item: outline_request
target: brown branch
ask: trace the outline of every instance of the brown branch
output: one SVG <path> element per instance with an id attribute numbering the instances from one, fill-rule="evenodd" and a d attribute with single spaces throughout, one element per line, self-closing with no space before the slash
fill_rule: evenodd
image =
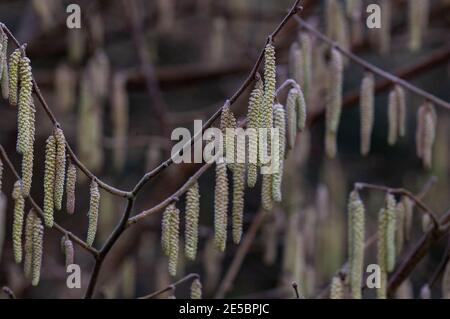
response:
<path id="1" fill-rule="evenodd" d="M 9 299 L 16 299 L 16 297 L 14 293 L 11 288 L 10 288 L 7 286 L 3 286 L 2 288 L 3 292 L 7 295 Z"/>
<path id="2" fill-rule="evenodd" d="M 95 248 L 89 246 L 82 240 L 55 222 L 54 223 L 53 228 L 60 232 L 60 233 L 69 237 L 76 243 L 81 247 L 89 252 L 94 256 L 97 256 L 98 252 Z M 0 154 L 3 160 L 6 164 L 16 179 L 19 180 L 21 179 L 19 175 L 11 161 L 2 145 L 0 145 Z M 44 218 L 44 214 L 42 210 L 39 205 L 35 202 L 31 196 L 29 196 L 26 198 L 41 217 Z"/>
<path id="3" fill-rule="evenodd" d="M 157 296 L 166 292 L 170 291 L 174 292 L 177 286 L 186 282 L 190 280 L 197 279 L 201 278 L 200 277 L 197 273 L 190 273 L 176 282 L 173 283 L 164 288 L 152 293 L 145 296 L 140 297 L 137 299 L 151 299 Z"/>
<path id="4" fill-rule="evenodd" d="M 411 92 L 437 105 L 450 110 L 450 103 L 443 100 L 435 96 L 392 74 L 368 62 L 349 51 L 343 48 L 326 36 L 305 22 L 304 20 L 297 16 L 293 17 L 298 23 L 302 27 L 317 38 L 323 42 L 329 45 L 357 64 L 370 71 L 390 81 L 391 83 L 399 85 Z"/>
<path id="5" fill-rule="evenodd" d="M 261 210 L 255 217 L 241 244 L 240 244 L 231 264 L 226 273 L 225 276 L 220 284 L 217 292 L 214 298 L 224 298 L 225 294 L 229 291 L 232 286 L 235 279 L 252 244 L 260 227 L 263 223 L 265 215 L 265 211 Z"/>
<path id="6" fill-rule="evenodd" d="M 439 222 L 437 218 L 435 213 L 425 204 L 417 197 L 407 190 L 403 188 L 393 188 L 365 183 L 355 183 L 355 188 L 358 189 L 364 189 L 362 188 L 377 190 L 388 193 L 402 195 L 406 196 L 412 200 L 413 200 L 417 207 L 421 208 L 421 211 L 427 214 L 431 217 L 434 227 L 439 227 Z"/>

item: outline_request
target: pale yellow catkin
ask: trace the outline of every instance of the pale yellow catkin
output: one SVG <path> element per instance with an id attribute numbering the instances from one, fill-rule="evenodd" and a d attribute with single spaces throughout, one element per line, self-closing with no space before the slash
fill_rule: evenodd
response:
<path id="1" fill-rule="evenodd" d="M 44 228 L 41 219 L 37 216 L 34 221 L 33 232 L 33 247 L 32 270 L 32 285 L 35 286 L 39 285 L 42 262 L 43 250 L 43 244 Z"/>
<path id="2" fill-rule="evenodd" d="M 289 150 L 294 149 L 297 132 L 297 121 L 296 98 L 297 90 L 293 87 L 289 92 L 287 97 L 286 104 L 287 127 L 287 146 Z"/>
<path id="3" fill-rule="evenodd" d="M 233 113 L 230 108 L 230 103 L 228 99 L 222 108 L 222 111 L 220 121 L 220 128 L 222 132 L 223 136 L 223 153 L 226 159 L 227 166 L 231 169 L 233 169 L 235 161 L 234 154 L 235 156 L 235 137 L 234 133 L 231 129 L 236 129 L 236 119 Z"/>
<path id="4" fill-rule="evenodd" d="M 394 89 L 396 93 L 397 100 L 398 116 L 398 135 L 403 138 L 406 134 L 406 97 L 404 89 L 400 86 L 396 85 Z"/>
<path id="5" fill-rule="evenodd" d="M 442 298 L 445 299 L 450 299 L 450 260 L 448 260 L 443 274 L 442 285 Z"/>
<path id="6" fill-rule="evenodd" d="M 13 245 L 14 258 L 16 263 L 20 263 L 22 260 L 22 232 L 24 220 L 24 216 L 25 200 L 23 196 L 21 183 L 19 180 L 15 182 L 14 187 L 12 193 L 12 197 L 15 202 L 14 208 L 13 225 L 12 235 Z"/>
<path id="7" fill-rule="evenodd" d="M 336 49 L 332 49 L 331 54 L 331 59 L 329 75 L 328 96 L 329 101 L 326 107 L 326 132 L 325 136 L 326 152 L 329 158 L 334 158 L 337 152 L 336 139 L 340 121 L 342 106 L 343 75 L 343 62 L 341 54 Z"/>
<path id="8" fill-rule="evenodd" d="M 417 116 L 416 135 L 416 153 L 418 158 L 423 159 L 423 151 L 424 147 L 423 146 L 424 144 L 423 139 L 424 133 L 425 119 L 427 111 L 427 109 L 426 104 L 422 104 L 419 108 L 417 112 Z"/>
<path id="9" fill-rule="evenodd" d="M 169 274 L 172 276 L 176 276 L 177 270 L 178 259 L 179 245 L 179 211 L 174 205 L 174 209 L 171 210 L 169 231 L 170 235 L 169 252 L 169 265 L 168 263 Z"/>
<path id="10" fill-rule="evenodd" d="M 404 232 L 405 236 L 405 240 L 409 240 L 411 236 L 412 229 L 413 223 L 413 211 L 414 205 L 412 201 L 409 197 L 404 196 L 403 198 L 402 196 L 402 201 L 404 205 L 405 212 L 404 221 L 404 228 L 405 228 Z"/>
<path id="11" fill-rule="evenodd" d="M 262 207 L 267 211 L 271 211 L 273 207 L 272 185 L 272 174 L 263 174 L 262 176 L 261 197 L 262 203 Z"/>
<path id="12" fill-rule="evenodd" d="M 76 167 L 73 163 L 69 163 L 67 170 L 66 183 L 66 209 L 69 214 L 73 214 L 75 210 L 75 193 L 76 187 L 77 171 Z"/>
<path id="13" fill-rule="evenodd" d="M 2 96 L 4 99 L 8 99 L 9 95 L 9 73 L 8 69 L 7 56 L 8 38 L 6 34 L 4 32 L 2 28 L 0 28 L 1 37 L 0 42 L 1 42 L 0 61 L 0 76 L 1 86 Z"/>
<path id="14" fill-rule="evenodd" d="M 297 90 L 295 95 L 296 99 L 297 113 L 297 127 L 298 131 L 304 131 L 306 127 L 307 113 L 307 106 L 305 96 L 301 88 L 302 87 L 297 87 Z"/>
<path id="15" fill-rule="evenodd" d="M 54 196 L 55 176 L 56 154 L 56 144 L 55 139 L 53 135 L 50 135 L 46 141 L 45 156 L 44 182 L 44 208 L 43 206 L 45 226 L 52 227 L 54 220 L 53 213 L 54 215 Z"/>
<path id="16" fill-rule="evenodd" d="M 398 105 L 397 107 L 398 100 L 397 95 L 395 90 L 391 90 L 389 94 L 388 101 L 388 144 L 391 145 L 395 145 L 397 141 L 398 137 Z"/>
<path id="17" fill-rule="evenodd" d="M 272 194 L 274 202 L 281 202 L 282 198 L 282 194 L 281 187 L 282 181 L 285 152 L 286 136 L 286 121 L 284 107 L 280 104 L 276 104 L 273 108 L 274 129 L 278 131 L 278 149 L 275 149 L 276 143 L 273 144 L 272 155 L 272 159 L 273 163 L 274 171 L 272 175 Z"/>
<path id="18" fill-rule="evenodd" d="M 383 207 L 378 214 L 378 220 L 377 243 L 377 263 L 380 268 L 380 286 L 377 290 L 377 299 L 386 299 L 387 271 L 387 260 L 386 241 L 387 227 L 388 221 L 386 212 Z"/>
<path id="19" fill-rule="evenodd" d="M 429 231 L 431 229 L 432 225 L 432 223 L 431 218 L 429 214 L 423 214 L 422 217 L 422 231 L 425 232 Z"/>
<path id="20" fill-rule="evenodd" d="M 9 102 L 12 106 L 16 106 L 18 101 L 18 93 L 19 71 L 19 67 L 21 56 L 21 51 L 18 47 L 10 56 L 9 63 Z"/>
<path id="21" fill-rule="evenodd" d="M 63 239 L 63 248 L 65 259 L 65 263 L 66 269 L 69 265 L 74 264 L 74 247 L 72 241 L 66 236 L 64 236 Z"/>
<path id="22" fill-rule="evenodd" d="M 199 187 L 198 182 L 195 182 L 188 190 L 186 194 L 186 204 L 185 227 L 185 254 L 187 258 L 191 260 L 195 260 L 197 252 L 198 240 L 198 228 L 200 208 L 200 198 Z"/>
<path id="23" fill-rule="evenodd" d="M 364 258 L 365 228 L 365 209 L 357 191 L 353 191 L 350 195 L 349 200 L 349 219 L 351 223 L 351 233 L 350 231 L 351 238 L 349 242 L 351 243 L 351 259 L 349 259 L 349 263 L 351 263 L 350 272 L 350 278 L 351 294 L 354 299 L 361 299 L 361 290 L 363 274 Z"/>
<path id="24" fill-rule="evenodd" d="M 361 122 L 361 154 L 365 156 L 369 154 L 371 145 L 371 139 L 374 122 L 374 113 L 375 91 L 375 81 L 374 77 L 372 73 L 367 73 L 362 81 L 361 88 L 360 120 Z"/>
<path id="25" fill-rule="evenodd" d="M 223 158 L 216 161 L 216 172 L 214 206 L 214 241 L 216 248 L 220 251 L 224 252 L 226 247 L 227 233 L 227 227 L 228 219 L 227 221 L 228 201 L 228 181 L 225 162 L 224 164 Z"/>
<path id="26" fill-rule="evenodd" d="M 64 190 L 64 186 L 66 165 L 66 141 L 63 132 L 61 128 L 57 127 L 54 132 L 56 147 L 55 175 L 54 200 L 55 208 L 60 211 L 62 207 L 62 202 Z"/>
<path id="27" fill-rule="evenodd" d="M 392 194 L 387 194 L 386 199 L 386 209 L 385 211 L 387 220 L 386 233 L 386 259 L 387 271 L 391 273 L 394 269 L 396 260 L 396 247 L 395 243 L 396 239 L 396 203 L 395 198 Z"/>
<path id="28" fill-rule="evenodd" d="M 202 299 L 202 285 L 199 279 L 197 277 L 192 283 L 191 285 L 190 294 L 191 299 Z"/>
<path id="29" fill-rule="evenodd" d="M 88 215 L 88 221 L 89 219 L 88 227 L 87 238 L 86 242 L 88 246 L 92 246 L 94 242 L 97 230 L 98 216 L 99 212 L 100 194 L 99 190 L 98 185 L 95 179 L 93 179 L 90 186 L 90 203 Z"/>
<path id="30" fill-rule="evenodd" d="M 170 204 L 170 205 L 166 207 L 163 213 L 162 221 L 161 226 L 161 244 L 163 252 L 166 256 L 170 256 L 170 225 L 172 212 L 175 208 L 175 204 Z"/>
<path id="31" fill-rule="evenodd" d="M 343 282 L 339 276 L 334 276 L 332 279 L 330 291 L 330 299 L 343 299 L 344 297 L 344 287 Z"/>
<path id="32" fill-rule="evenodd" d="M 18 103 L 18 126 L 17 145 L 17 153 L 24 154 L 33 150 L 34 134 L 34 111 L 32 97 L 32 75 L 30 61 L 27 57 L 21 57 L 19 64 L 19 71 L 20 85 Z"/>
<path id="33" fill-rule="evenodd" d="M 396 248 L 396 254 L 398 257 L 401 253 L 403 249 L 405 238 L 405 210 L 406 210 L 404 201 L 402 200 L 397 203 L 396 208 L 396 240 L 395 244 Z"/>
<path id="34" fill-rule="evenodd" d="M 256 185 L 257 179 L 258 169 L 258 165 L 259 131 L 258 131 L 262 124 L 262 114 L 263 88 L 263 82 L 258 74 L 258 79 L 256 83 L 255 87 L 251 93 L 249 100 L 248 115 L 248 129 L 252 130 L 249 137 L 248 146 L 248 155 L 247 178 L 247 184 L 251 189 Z"/>
<path id="35" fill-rule="evenodd" d="M 32 271 L 33 249 L 33 242 L 34 224 L 37 217 L 33 209 L 31 209 L 28 214 L 26 219 L 25 226 L 25 234 L 24 253 L 25 253 L 24 260 L 24 274 L 26 278 L 31 279 Z"/>
<path id="36" fill-rule="evenodd" d="M 430 4 L 429 0 L 408 0 L 409 18 L 409 47 L 411 51 L 417 51 L 421 49 L 423 43 L 424 35 L 426 32 L 428 25 L 428 21 L 430 12 Z"/>
<path id="37" fill-rule="evenodd" d="M 263 113 L 262 128 L 267 128 L 265 129 L 270 130 L 273 126 L 273 104 L 275 96 L 276 78 L 276 67 L 275 48 L 270 40 L 265 48 L 264 55 L 265 59 L 264 70 L 264 91 L 262 111 Z M 267 154 L 270 159 L 271 153 L 271 136 L 270 131 L 268 131 L 267 143 L 266 148 Z M 264 157 L 262 149 L 264 148 L 260 147 L 260 158 Z"/>
<path id="38" fill-rule="evenodd" d="M 234 165 L 234 169 L 232 173 L 233 183 L 232 211 L 232 236 L 234 244 L 239 244 L 241 240 L 243 229 L 244 200 L 245 182 L 245 164 L 239 162 Z M 245 152 L 245 142 L 243 143 L 242 141 L 237 143 L 236 147 L 240 149 L 241 152 Z"/>
<path id="39" fill-rule="evenodd" d="M 433 149 L 435 141 L 436 135 L 436 120 L 437 120 L 434 108 L 431 104 L 428 104 L 428 108 L 425 114 L 423 132 L 423 139 L 422 137 L 423 144 L 423 148 L 422 152 L 423 158 L 423 164 L 425 168 L 430 169 L 432 165 L 433 153 Z"/>

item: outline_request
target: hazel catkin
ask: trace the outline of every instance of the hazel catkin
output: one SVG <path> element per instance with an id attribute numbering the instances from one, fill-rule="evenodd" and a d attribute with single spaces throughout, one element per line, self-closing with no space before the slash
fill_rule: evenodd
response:
<path id="1" fill-rule="evenodd" d="M 55 138 L 52 134 L 46 141 L 45 156 L 44 186 L 44 222 L 47 227 L 52 227 L 54 219 L 53 215 L 54 213 L 54 198 L 55 176 L 56 154 L 56 145 Z"/>
<path id="2" fill-rule="evenodd" d="M 202 299 L 202 285 L 199 279 L 197 278 L 192 282 L 190 292 L 191 299 Z"/>
<path id="3" fill-rule="evenodd" d="M 261 195 L 262 207 L 267 211 L 271 211 L 273 207 L 273 202 L 272 189 L 273 191 L 272 182 L 272 178 L 273 178 L 272 174 L 263 174 L 262 177 Z"/>
<path id="4" fill-rule="evenodd" d="M 233 113 L 230 108 L 230 102 L 227 100 L 225 104 L 222 108 L 222 111 L 220 121 L 220 128 L 222 132 L 224 140 L 223 143 L 223 154 L 225 155 L 227 166 L 232 169 L 236 160 L 234 157 L 235 153 L 235 136 L 234 132 L 230 129 L 236 129 L 236 119 Z"/>
<path id="5" fill-rule="evenodd" d="M 296 96 L 297 90 L 293 87 L 289 92 L 287 97 L 286 104 L 287 129 L 287 146 L 291 151 L 294 147 L 296 138 L 297 130 L 297 117 Z"/>
<path id="6" fill-rule="evenodd" d="M 32 272 L 33 250 L 33 242 L 34 224 L 37 217 L 33 209 L 31 209 L 28 214 L 26 219 L 25 226 L 25 234 L 24 253 L 25 253 L 24 260 L 24 271 L 25 277 L 31 279 Z"/>
<path id="7" fill-rule="evenodd" d="M 169 231 L 170 235 L 169 250 L 169 264 L 168 266 L 170 275 L 175 277 L 177 270 L 178 255 L 179 245 L 179 211 L 174 205 L 172 210 L 171 208 L 170 218 Z"/>
<path id="8" fill-rule="evenodd" d="M 34 139 L 34 111 L 32 97 L 32 77 L 30 61 L 28 57 L 21 57 L 19 64 L 19 72 L 20 84 L 18 104 L 18 122 L 17 149 L 18 153 L 23 154 L 32 151 Z"/>
<path id="9" fill-rule="evenodd" d="M 172 212 L 175 208 L 175 204 L 170 204 L 170 205 L 166 207 L 163 213 L 163 215 L 161 225 L 161 244 L 163 252 L 166 256 L 170 256 L 170 225 Z"/>
<path id="10" fill-rule="evenodd" d="M 406 97 L 404 89 L 401 86 L 397 85 L 394 88 L 394 89 L 396 93 L 397 101 L 398 117 L 397 115 L 398 121 L 398 135 L 403 138 L 406 134 Z"/>
<path id="11" fill-rule="evenodd" d="M 197 252 L 198 238 L 198 229 L 200 206 L 200 202 L 199 186 L 197 181 L 187 190 L 186 197 L 185 234 L 185 253 L 187 258 L 191 260 L 195 260 Z"/>
<path id="12" fill-rule="evenodd" d="M 258 157 L 259 133 L 258 129 L 261 127 L 262 123 L 262 111 L 261 113 L 263 94 L 263 82 L 258 74 L 257 79 L 255 87 L 251 93 L 249 100 L 248 115 L 248 129 L 251 129 L 249 137 L 248 146 L 248 155 L 247 178 L 247 185 L 252 189 L 256 184 L 258 171 Z"/>
<path id="13" fill-rule="evenodd" d="M 62 241 L 63 250 L 65 258 L 65 264 L 66 268 L 70 265 L 74 263 L 74 247 L 72 242 L 68 236 L 63 236 Z"/>
<path id="14" fill-rule="evenodd" d="M 228 192 L 228 181 L 225 163 L 222 158 L 216 161 L 216 172 L 214 206 L 214 241 L 216 248 L 220 251 L 225 251 L 227 235 L 227 230 Z"/>
<path id="15" fill-rule="evenodd" d="M 274 129 L 279 133 L 273 137 L 278 136 L 278 143 L 273 143 L 272 156 L 273 166 L 274 170 L 272 176 L 272 195 L 275 202 L 281 202 L 282 196 L 281 188 L 283 171 L 283 163 L 285 155 L 286 131 L 286 123 L 284 107 L 280 104 L 276 104 L 273 108 Z M 278 145 L 278 149 L 274 149 L 277 147 Z"/>
<path id="16" fill-rule="evenodd" d="M 21 56 L 21 52 L 20 48 L 18 48 L 10 55 L 9 64 L 9 102 L 12 106 L 16 106 L 18 101 L 18 93 L 19 71 L 19 67 Z"/>
<path id="17" fill-rule="evenodd" d="M 423 121 L 423 137 L 422 139 L 423 143 L 422 147 L 423 147 L 422 153 L 423 157 L 423 164 L 425 168 L 430 169 L 432 165 L 433 147 L 435 142 L 436 134 L 436 122 L 437 118 L 435 113 L 434 108 L 431 104 L 427 104 L 427 112 L 425 113 L 425 117 Z"/>
<path id="18" fill-rule="evenodd" d="M 388 144 L 391 145 L 395 145 L 397 141 L 398 137 L 398 101 L 397 94 L 395 90 L 391 90 L 389 94 L 388 101 Z"/>
<path id="19" fill-rule="evenodd" d="M 97 227 L 99 210 L 100 194 L 97 182 L 94 177 L 91 183 L 90 188 L 90 203 L 88 215 L 88 221 L 89 219 L 87 238 L 86 242 L 88 246 L 92 246 L 94 242 L 95 236 L 97 231 Z"/>
<path id="20" fill-rule="evenodd" d="M 337 151 L 336 141 L 338 128 L 340 121 L 342 106 L 343 73 L 343 60 L 341 54 L 336 49 L 332 49 L 331 53 L 331 57 L 328 90 L 329 88 L 328 97 L 329 101 L 326 107 L 326 131 L 325 138 L 326 152 L 329 158 L 335 158 Z"/>
<path id="21" fill-rule="evenodd" d="M 2 96 L 4 99 L 8 99 L 9 95 L 9 76 L 7 58 L 8 37 L 7 36 L 4 32 L 2 28 L 0 26 L 0 42 L 1 46 L 0 57 L 0 80 L 1 86 Z"/>
<path id="22" fill-rule="evenodd" d="M 76 167 L 73 163 L 69 163 L 67 170 L 66 183 L 66 207 L 67 211 L 69 214 L 73 214 L 75 210 L 75 191 L 76 187 L 77 171 Z"/>
<path id="23" fill-rule="evenodd" d="M 33 241 L 32 274 L 32 285 L 37 286 L 39 282 L 42 262 L 43 250 L 43 242 L 44 228 L 41 220 L 38 216 L 34 219 L 33 234 Z"/>
<path id="24" fill-rule="evenodd" d="M 62 206 L 62 202 L 64 190 L 64 186 L 66 165 L 66 151 L 65 146 L 66 148 L 65 142 L 66 143 L 65 139 L 64 134 L 61 128 L 56 127 L 54 131 L 55 140 L 56 148 L 55 175 L 54 198 L 54 202 L 56 210 L 61 210 Z"/>
<path id="25" fill-rule="evenodd" d="M 396 248 L 395 244 L 396 236 L 396 202 L 394 196 L 390 194 L 387 194 L 386 199 L 386 210 L 385 210 L 387 222 L 386 231 L 386 261 L 387 271 L 392 272 L 395 266 L 396 254 Z"/>
<path id="26" fill-rule="evenodd" d="M 297 86 L 296 90 L 297 90 L 295 95 L 296 99 L 297 113 L 297 127 L 298 131 L 304 131 L 306 127 L 307 113 L 307 109 L 306 100 L 303 92 L 301 88 Z"/>
<path id="27" fill-rule="evenodd" d="M 232 172 L 233 184 L 232 211 L 232 236 L 234 244 L 239 244 L 242 236 L 243 223 L 244 201 L 245 179 L 245 163 L 236 163 Z M 239 141 L 236 146 L 243 151 L 245 144 Z"/>
<path id="28" fill-rule="evenodd" d="M 375 82 L 374 77 L 372 73 L 367 73 L 364 78 L 361 85 L 361 104 L 360 108 L 361 134 L 361 154 L 365 156 L 370 152 L 371 140 L 372 133 L 374 122 Z"/>
<path id="29" fill-rule="evenodd" d="M 380 268 L 380 286 L 377 290 L 377 299 L 386 299 L 387 272 L 387 261 L 386 238 L 388 221 L 386 212 L 383 207 L 378 214 L 378 220 L 377 243 L 377 263 Z"/>
<path id="30" fill-rule="evenodd" d="M 20 263 L 22 260 L 22 231 L 24 219 L 25 200 L 23 196 L 21 183 L 19 180 L 15 182 L 12 193 L 12 197 L 15 202 L 14 206 L 13 227 L 12 233 L 13 245 L 14 258 L 16 263 Z"/>
<path id="31" fill-rule="evenodd" d="M 365 209 L 357 191 L 354 191 L 350 194 L 348 207 L 349 211 L 350 231 L 350 238 L 349 242 L 352 246 L 348 249 L 351 253 L 351 259 L 349 259 L 350 267 L 350 278 L 351 294 L 354 299 L 361 299 L 361 293 L 362 277 L 364 261 L 365 224 Z"/>
<path id="32" fill-rule="evenodd" d="M 330 291 L 330 299 L 343 299 L 344 289 L 344 287 L 342 279 L 338 276 L 334 276 L 332 279 Z"/>

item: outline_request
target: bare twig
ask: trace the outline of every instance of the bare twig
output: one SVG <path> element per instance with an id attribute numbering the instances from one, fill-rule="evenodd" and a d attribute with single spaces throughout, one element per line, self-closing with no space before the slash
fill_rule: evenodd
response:
<path id="1" fill-rule="evenodd" d="M 7 286 L 3 286 L 2 288 L 3 292 L 7 295 L 9 299 L 16 299 L 16 297 L 14 293 L 11 288 L 10 288 Z"/>
<path id="2" fill-rule="evenodd" d="M 200 276 L 196 273 L 190 273 L 176 282 L 173 283 L 168 286 L 150 294 L 145 296 L 140 297 L 137 299 L 151 299 L 157 296 L 166 292 L 170 291 L 174 292 L 177 286 L 186 282 L 192 280 L 200 278 Z"/>

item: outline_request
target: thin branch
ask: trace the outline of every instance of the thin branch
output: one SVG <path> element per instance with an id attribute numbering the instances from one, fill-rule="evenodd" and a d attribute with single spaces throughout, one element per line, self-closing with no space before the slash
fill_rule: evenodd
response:
<path id="1" fill-rule="evenodd" d="M 293 283 L 292 281 L 292 287 L 294 290 L 296 297 L 296 299 L 300 299 L 300 296 L 298 288 L 298 284 L 294 281 Z"/>
<path id="2" fill-rule="evenodd" d="M 417 197 L 407 190 L 403 188 L 393 188 L 382 186 L 365 183 L 355 183 L 355 188 L 358 189 L 364 189 L 362 188 L 377 190 L 393 194 L 403 195 L 408 197 L 415 202 L 416 206 L 420 208 L 424 213 L 428 214 L 431 218 L 435 228 L 439 228 L 439 222 L 434 212 L 425 204 Z"/>
<path id="3" fill-rule="evenodd" d="M 93 256 L 97 256 L 98 252 L 95 248 L 91 247 L 84 241 L 55 222 L 52 228 L 53 228 L 60 232 L 61 234 L 69 236 L 73 241 L 86 250 L 92 254 Z M 21 179 L 19 175 L 11 161 L 8 156 L 3 146 L 0 144 L 0 154 L 6 164 L 17 180 Z M 44 218 L 44 213 L 40 207 L 34 200 L 30 195 L 25 199 L 27 199 L 41 217 Z"/>
<path id="4" fill-rule="evenodd" d="M 174 292 L 177 286 L 191 280 L 199 279 L 200 278 L 199 274 L 195 273 L 190 273 L 176 282 L 173 283 L 164 288 L 152 293 L 145 296 L 140 297 L 137 299 L 151 299 L 157 296 L 166 292 L 170 291 Z"/>
<path id="5" fill-rule="evenodd" d="M 11 288 L 10 288 L 7 286 L 3 286 L 2 289 L 3 292 L 7 295 L 9 299 L 16 299 L 16 297 L 14 293 Z"/>
<path id="6" fill-rule="evenodd" d="M 439 98 L 434 95 L 429 93 L 394 75 L 368 62 L 349 51 L 343 48 L 326 36 L 311 26 L 298 16 L 293 17 L 298 23 L 302 27 L 312 34 L 318 39 L 334 48 L 344 55 L 357 64 L 370 71 L 390 81 L 394 84 L 398 84 L 409 91 L 437 105 L 450 110 L 450 103 L 443 100 Z"/>

